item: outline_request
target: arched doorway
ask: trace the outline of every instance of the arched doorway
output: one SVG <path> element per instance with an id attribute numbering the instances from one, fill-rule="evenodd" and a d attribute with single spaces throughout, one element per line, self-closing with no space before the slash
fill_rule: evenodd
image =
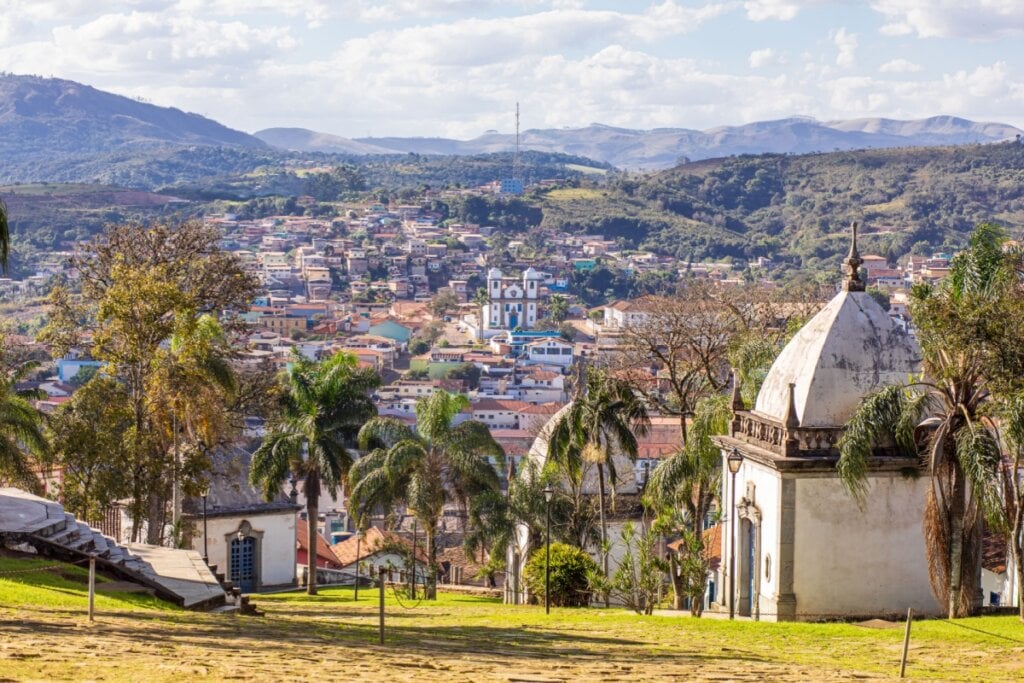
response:
<path id="1" fill-rule="evenodd" d="M 759 618 L 759 608 L 761 552 L 761 517 L 760 510 L 754 502 L 755 487 L 753 482 L 748 482 L 746 494 L 736 507 L 740 525 L 736 556 L 738 589 L 737 614 Z"/>
<path id="2" fill-rule="evenodd" d="M 236 532 L 227 535 L 228 557 L 228 579 L 244 593 L 254 592 L 260 589 L 260 559 L 262 531 L 255 531 L 248 521 L 243 521 Z"/>

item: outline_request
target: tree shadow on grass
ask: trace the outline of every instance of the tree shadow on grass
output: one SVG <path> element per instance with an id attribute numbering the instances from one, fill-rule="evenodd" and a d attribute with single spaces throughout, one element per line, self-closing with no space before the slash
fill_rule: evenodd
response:
<path id="1" fill-rule="evenodd" d="M 233 654 L 250 649 L 260 651 L 263 656 L 291 657 L 299 650 L 314 651 L 327 647 L 357 647 L 382 656 L 387 653 L 437 658 L 471 659 L 482 664 L 500 665 L 512 662 L 542 664 L 555 658 L 595 664 L 606 662 L 611 654 L 625 661 L 643 660 L 647 664 L 694 661 L 725 661 L 770 664 L 776 660 L 749 653 L 726 651 L 687 650 L 685 646 L 661 642 L 590 635 L 561 628 L 556 630 L 534 625 L 521 627 L 505 626 L 409 624 L 405 616 L 386 615 L 385 646 L 379 646 L 376 614 L 365 610 L 335 610 L 308 620 L 292 613 L 279 613 L 263 618 L 219 616 L 182 612 L 172 618 L 128 612 L 100 614 L 93 634 L 104 639 L 189 648 Z M 0 622 L 0 640 L 27 633 L 37 636 L 66 637 L 69 624 L 53 623 L 54 611 L 48 611 L 51 620 L 26 618 L 16 622 Z M 408 615 L 429 622 L 430 614 Z"/>

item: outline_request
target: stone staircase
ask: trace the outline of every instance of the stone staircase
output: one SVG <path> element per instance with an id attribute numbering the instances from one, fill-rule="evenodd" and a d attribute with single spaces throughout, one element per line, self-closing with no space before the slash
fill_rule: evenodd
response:
<path id="1" fill-rule="evenodd" d="M 228 583 L 227 588 L 196 551 L 140 544 L 120 544 L 66 512 L 60 504 L 14 488 L 0 488 L 0 547 L 31 550 L 41 555 L 64 561 L 80 563 L 95 554 L 98 569 L 117 578 L 141 584 L 153 590 L 155 595 L 187 609 L 206 610 L 228 607 L 244 612 L 242 596 L 236 594 Z"/>

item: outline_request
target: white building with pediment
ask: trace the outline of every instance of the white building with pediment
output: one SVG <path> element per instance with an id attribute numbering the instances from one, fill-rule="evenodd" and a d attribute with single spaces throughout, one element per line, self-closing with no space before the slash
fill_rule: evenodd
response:
<path id="1" fill-rule="evenodd" d="M 715 438 L 722 450 L 723 522 L 718 602 L 724 612 L 733 607 L 737 615 L 772 621 L 805 621 L 902 615 L 911 607 L 917 615 L 942 613 L 930 585 L 923 521 L 929 478 L 916 457 L 902 455 L 884 443 L 876 446 L 867 472 L 868 490 L 861 506 L 838 479 L 838 440 L 865 397 L 888 385 L 903 383 L 919 369 L 920 352 L 916 344 L 863 289 L 854 234 L 842 290 L 796 334 L 775 360 L 750 411 L 734 392 L 733 418 L 729 435 Z M 728 464 L 730 454 L 743 456 L 736 474 L 731 476 Z"/>
<path id="2" fill-rule="evenodd" d="M 530 267 L 523 274 L 521 280 L 513 278 L 505 278 L 499 268 L 491 268 L 487 276 L 488 303 L 481 307 L 482 337 L 489 338 L 501 330 L 533 329 L 539 318 L 540 290 L 544 275 Z"/>

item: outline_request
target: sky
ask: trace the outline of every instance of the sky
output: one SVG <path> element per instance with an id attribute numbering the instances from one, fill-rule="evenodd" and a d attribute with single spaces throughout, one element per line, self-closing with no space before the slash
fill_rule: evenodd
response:
<path id="1" fill-rule="evenodd" d="M 522 129 L 580 127 L 595 123 L 639 129 L 670 127 L 701 129 L 802 115 L 824 120 L 869 117 L 916 118 L 944 114 L 1024 126 L 1024 0 L 655 0 L 137 0 L 0 0 L 0 71 L 66 78 L 116 93 L 201 114 L 247 132 L 278 126 L 301 127 L 348 137 L 385 136 L 441 136 L 468 139 L 490 130 L 513 132 L 515 103 L 520 103 Z"/>

